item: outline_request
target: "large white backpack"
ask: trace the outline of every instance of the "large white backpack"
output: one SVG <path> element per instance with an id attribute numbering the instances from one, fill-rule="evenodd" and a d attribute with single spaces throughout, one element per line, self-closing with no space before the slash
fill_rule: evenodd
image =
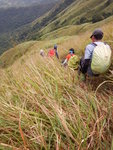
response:
<path id="1" fill-rule="evenodd" d="M 95 46 L 92 57 L 91 68 L 92 72 L 96 74 L 102 74 L 106 72 L 106 70 L 107 72 L 111 64 L 111 58 L 112 52 L 109 46 L 110 45 L 108 45 L 104 43 L 99 43 L 98 45 L 95 43 L 93 43 Z"/>

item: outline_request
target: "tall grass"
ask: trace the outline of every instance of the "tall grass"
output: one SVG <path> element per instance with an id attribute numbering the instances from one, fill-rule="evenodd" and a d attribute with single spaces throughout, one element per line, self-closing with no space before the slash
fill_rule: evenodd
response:
<path id="1" fill-rule="evenodd" d="M 56 60 L 45 58 L 41 58 L 39 55 L 38 60 L 32 58 L 24 64 L 23 69 L 24 69 L 21 75 L 21 77 L 14 73 L 11 68 L 2 73 L 2 80 L 0 88 L 0 143 L 1 149 L 22 149 L 39 150 L 43 149 L 47 150 L 54 149 L 58 150 L 93 149 L 112 149 L 113 142 L 113 91 L 109 91 L 109 94 L 104 93 L 99 93 L 95 96 L 94 92 L 87 88 L 83 89 L 77 81 L 77 74 L 67 68 L 64 69 Z"/>
<path id="2" fill-rule="evenodd" d="M 54 59 L 50 59 L 46 57 L 42 57 L 38 54 L 41 47 L 47 49 L 51 47 L 54 43 L 59 42 L 59 50 L 60 58 L 62 59 L 71 47 L 75 48 L 77 55 L 82 55 L 85 45 L 89 43 L 89 39 L 90 33 L 88 32 L 83 35 L 71 37 L 65 41 L 62 37 L 61 40 L 61 44 L 58 39 L 49 43 L 48 41 L 44 42 L 37 42 L 32 45 L 29 51 L 23 56 L 12 65 L 12 60 L 10 65 L 7 61 L 7 55 L 9 60 L 8 52 L 2 56 L 3 60 L 9 66 L 4 69 L 0 69 L 0 140 L 0 149 L 3 150 L 29 150 L 87 150 L 85 149 L 94 150 L 113 150 L 113 74 L 109 73 L 105 76 L 92 80 L 88 79 L 86 84 L 80 83 L 77 77 L 77 72 L 72 71 L 68 68 L 63 68 L 58 60 Z M 109 31 L 108 28 L 104 28 L 104 31 L 109 32 L 109 37 L 106 33 L 104 40 L 110 42 L 110 45 L 113 46 L 112 41 L 113 34 L 112 25 L 109 25 Z M 113 63 L 110 69 L 113 70 Z M 92 83 L 96 87 L 93 89 Z M 30 48 L 28 46 L 27 50 Z M 102 84 L 101 78 L 103 82 Z"/>

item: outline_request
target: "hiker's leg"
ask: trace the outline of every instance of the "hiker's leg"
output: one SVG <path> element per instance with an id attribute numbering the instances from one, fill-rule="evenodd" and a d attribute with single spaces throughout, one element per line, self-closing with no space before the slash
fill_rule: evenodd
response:
<path id="1" fill-rule="evenodd" d="M 84 58 L 83 56 L 80 60 L 80 62 L 78 70 L 78 79 L 79 79 L 84 82 L 86 79 L 86 75 L 83 71 L 84 63 Z"/>

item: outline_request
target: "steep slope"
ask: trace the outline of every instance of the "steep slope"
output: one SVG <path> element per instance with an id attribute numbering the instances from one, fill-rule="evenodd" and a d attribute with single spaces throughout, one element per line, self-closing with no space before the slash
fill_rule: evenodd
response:
<path id="1" fill-rule="evenodd" d="M 20 30 L 19 39 L 24 40 L 25 38 L 30 39 L 39 39 L 44 35 L 57 29 L 64 27 L 68 25 L 76 25 L 85 23 L 90 22 L 94 23 L 102 20 L 112 15 L 113 15 L 113 0 L 102 0 L 104 1 L 98 0 L 89 0 L 84 3 L 84 0 L 79 0 L 73 1 L 75 0 L 67 1 L 69 0 L 64 0 L 58 5 L 48 13 L 42 17 L 33 22 L 30 26 L 26 28 L 26 27 L 22 30 Z"/>
<path id="2" fill-rule="evenodd" d="M 10 32 L 22 26 L 32 22 L 33 21 L 37 18 L 38 18 L 43 15 L 54 6 L 55 3 L 53 2 L 54 3 L 43 4 L 39 4 L 35 6 L 23 7 L 15 8 L 15 7 L 4 9 L 0 9 L 0 21 L 1 19 L 0 26 L 0 33 L 3 33 Z"/>
<path id="3" fill-rule="evenodd" d="M 113 74 L 107 74 L 106 77 L 97 77 L 94 79 L 88 79 L 86 83 L 84 84 L 79 81 L 77 77 L 77 71 L 74 71 L 68 68 L 64 68 L 58 60 L 40 56 L 39 52 L 41 48 L 47 49 L 53 46 L 54 43 L 58 43 L 58 48 L 60 57 L 68 52 L 68 48 L 72 47 L 76 49 L 76 53 L 80 55 L 81 52 L 89 41 L 91 31 L 89 31 L 77 36 L 68 37 L 65 42 L 60 39 L 45 41 L 28 42 L 17 46 L 3 54 L 0 58 L 0 60 L 4 60 L 4 64 L 8 68 L 0 68 L 0 138 L 0 150 L 22 150 L 26 149 L 33 150 L 53 150 L 57 149 L 62 150 L 72 150 L 79 149 L 84 150 L 88 149 L 93 150 L 97 149 L 104 150 L 112 150 L 113 140 Z M 113 46 L 112 38 L 113 40 L 113 20 L 109 23 L 102 21 L 101 24 L 105 34 L 105 40 L 109 40 Z M 101 82 L 108 78 L 110 80 L 103 82 Z"/>
<path id="4" fill-rule="evenodd" d="M 93 30 L 98 27 L 101 27 L 104 33 L 104 39 L 111 47 L 113 50 L 113 16 L 112 16 L 94 24 L 88 23 L 78 25 L 74 24 L 65 25 L 59 28 L 54 30 L 54 23 L 55 19 L 43 29 L 40 28 L 40 34 L 43 33 L 40 37 L 46 40 L 42 41 L 31 41 L 20 44 L 9 50 L 0 56 L 0 150 L 56 150 L 54 149 L 61 150 L 89 150 L 113 150 L 113 59 L 112 61 L 111 70 L 112 71 L 98 77 L 88 78 L 85 83 L 81 82 L 80 75 L 78 79 L 78 72 L 67 67 L 63 67 L 61 64 L 62 57 L 63 59 L 68 52 L 68 49 L 72 47 L 76 50 L 76 55 L 81 57 L 84 51 L 85 46 L 90 42 L 90 36 Z M 58 51 L 60 56 L 60 60 L 53 58 L 44 57 L 40 56 L 40 49 L 44 49 L 46 55 L 49 49 L 56 43 L 58 44 Z M 71 4 L 64 12 L 64 14 L 73 8 Z M 53 39 L 56 35 L 65 36 L 55 39 Z M 37 24 L 37 20 L 33 22 L 32 27 Z M 64 17 L 61 11 L 62 15 L 57 18 L 59 19 Z M 51 38 L 52 36 L 52 40 L 47 40 L 46 38 Z M 35 35 L 32 31 L 31 37 Z M 36 38 L 39 38 L 36 33 Z M 34 30 L 39 33 L 37 29 Z"/>
<path id="5" fill-rule="evenodd" d="M 104 34 L 104 41 L 108 43 L 113 49 L 113 40 L 112 42 L 113 36 L 113 26 L 112 28 L 113 21 L 113 17 L 111 17 L 104 20 L 94 24 L 88 24 L 67 26 L 66 28 L 56 30 L 55 32 L 48 33 L 48 34 L 43 36 L 44 40 L 38 41 L 31 41 L 22 43 L 7 51 L 3 54 L 0 57 L 0 68 L 6 68 L 10 66 L 20 58 L 27 53 L 35 51 L 35 53 L 39 53 L 40 49 L 44 49 L 46 53 L 49 48 L 52 48 L 55 43 L 57 43 L 61 61 L 63 61 L 62 60 L 68 52 L 68 48 L 69 50 L 72 46 L 75 49 L 77 54 L 81 56 L 84 52 L 84 49 L 86 45 L 90 42 L 90 38 L 89 38 L 92 32 L 95 28 L 100 28 L 103 30 Z M 67 36 L 67 33 L 71 35 Z M 57 35 L 57 39 L 56 37 Z"/>
<path id="6" fill-rule="evenodd" d="M 26 27 L 26 26 L 23 28 L 17 30 L 17 34 L 18 34 L 20 40 L 24 40 L 27 36 L 29 39 L 29 35 L 31 35 L 31 39 L 32 38 L 35 39 L 35 36 L 32 36 L 33 35 L 38 31 L 39 31 L 49 24 L 57 18 L 57 14 L 61 13 L 65 8 L 69 7 L 69 5 L 70 5 L 75 1 L 73 0 L 68 1 L 70 0 L 61 0 L 63 1 L 59 1 L 59 3 L 51 10 L 45 15 L 43 16 L 39 19 L 37 19 Z M 37 34 L 40 36 L 40 35 L 38 32 Z M 29 33 L 28 32 L 29 30 Z"/>
<path id="7" fill-rule="evenodd" d="M 113 0 L 102 0 L 104 1 L 98 0 L 89 0 L 84 3 L 84 0 L 62 0 L 61 2 L 59 1 L 56 6 L 52 8 L 49 12 L 32 22 L 17 29 L 11 34 L 10 34 L 8 38 L 14 43 L 18 43 L 17 44 L 27 40 L 33 40 L 49 38 L 55 38 L 61 36 L 68 35 L 72 35 L 77 34 L 82 31 L 82 30 L 84 27 L 84 23 L 94 24 L 94 23 L 105 19 L 113 15 Z M 4 43 L 6 35 L 4 35 L 4 37 L 2 40 L 3 43 Z M 4 46 L 8 44 L 3 44 L 1 45 L 5 47 L 3 48 L 6 49 L 6 46 Z M 13 45 L 12 44 L 12 43 L 8 41 L 9 46 Z M 68 33 L 67 31 L 68 29 Z"/>
<path id="8" fill-rule="evenodd" d="M 37 18 L 38 18 L 43 15 L 47 12 L 54 6 L 56 2 L 51 2 L 51 0 L 47 0 L 45 4 L 43 1 L 40 1 L 40 3 L 32 6 L 26 7 L 21 7 L 15 8 L 17 7 L 5 8 L 0 8 L 0 39 L 0 54 L 1 54 L 6 50 L 14 45 L 15 42 L 13 42 L 11 33 L 16 29 L 33 21 Z M 21 3 L 20 1 L 19 5 Z"/>

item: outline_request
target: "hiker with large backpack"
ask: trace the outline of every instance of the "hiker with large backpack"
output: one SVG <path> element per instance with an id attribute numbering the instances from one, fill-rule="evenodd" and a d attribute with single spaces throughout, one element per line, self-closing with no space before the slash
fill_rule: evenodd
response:
<path id="1" fill-rule="evenodd" d="M 102 30 L 98 29 L 96 29 L 92 34 L 90 38 L 91 38 L 92 42 L 92 43 L 86 46 L 84 57 L 80 60 L 80 65 L 79 72 L 83 72 L 81 73 L 86 74 L 90 76 L 97 76 L 101 74 L 103 74 L 107 72 L 111 64 L 111 58 L 112 52 L 109 45 L 103 42 L 102 43 L 103 34 Z"/>
<path id="2" fill-rule="evenodd" d="M 49 50 L 48 55 L 49 57 L 53 57 L 56 56 L 59 60 L 59 57 L 57 49 L 57 45 L 54 45 L 54 48 L 50 50 Z"/>
<path id="3" fill-rule="evenodd" d="M 64 66 L 68 65 L 69 68 L 74 69 L 74 70 L 78 68 L 78 65 L 79 59 L 77 55 L 75 55 L 75 51 L 72 47 L 70 50 L 69 48 L 69 52 L 67 56 L 66 57 L 66 58 L 62 64 Z"/>
<path id="4" fill-rule="evenodd" d="M 66 66 L 67 65 L 70 58 L 75 55 L 75 51 L 72 47 L 70 50 L 69 48 L 69 52 L 62 64 L 62 65 Z"/>

